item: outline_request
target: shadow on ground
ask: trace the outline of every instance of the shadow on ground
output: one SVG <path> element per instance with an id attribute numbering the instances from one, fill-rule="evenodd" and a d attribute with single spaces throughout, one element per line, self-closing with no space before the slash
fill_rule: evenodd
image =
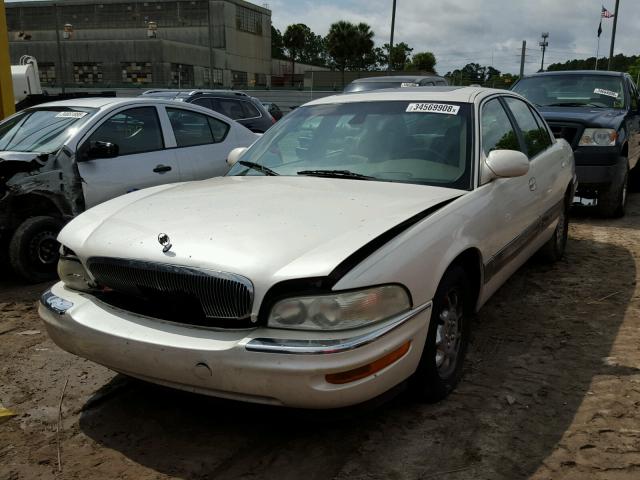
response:
<path id="1" fill-rule="evenodd" d="M 572 421 L 595 375 L 638 373 L 635 369 L 606 366 L 605 362 L 635 288 L 636 269 L 632 254 L 621 246 L 587 238 L 571 240 L 565 260 L 551 267 L 529 262 L 500 290 L 479 315 L 462 384 L 447 400 L 435 405 L 417 404 L 405 393 L 377 408 L 356 408 L 338 412 L 304 412 L 230 402 L 161 388 L 118 376 L 94 395 L 84 407 L 80 422 L 81 430 L 100 445 L 118 451 L 135 462 L 162 473 L 183 478 L 326 479 L 330 478 L 369 479 L 408 478 L 482 478 L 505 479 L 527 478 L 546 460 Z M 616 265 L 616 274 L 608 277 L 612 265 Z"/>

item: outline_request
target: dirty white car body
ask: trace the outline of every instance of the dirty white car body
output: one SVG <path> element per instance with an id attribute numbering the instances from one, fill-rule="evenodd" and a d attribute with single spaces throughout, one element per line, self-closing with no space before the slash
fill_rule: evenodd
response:
<path id="1" fill-rule="evenodd" d="M 441 398 L 451 391 L 460 376 L 470 317 L 521 264 L 542 247 L 560 257 L 566 241 L 567 210 L 576 185 L 571 146 L 553 138 L 546 125 L 528 103 L 510 92 L 476 88 L 449 88 L 405 89 L 330 97 L 311 102 L 282 120 L 246 151 L 227 177 L 142 190 L 97 206 L 75 219 L 58 236 L 65 249 L 60 270 L 63 280 L 43 295 L 39 311 L 53 340 L 64 349 L 126 374 L 177 388 L 246 401 L 310 408 L 342 407 L 372 399 L 411 377 L 424 398 Z M 361 108 L 341 131 L 364 132 L 368 121 L 385 122 L 386 107 L 409 126 L 431 114 L 436 130 L 441 121 L 466 125 L 461 133 L 446 133 L 460 140 L 459 164 L 435 167 L 438 152 L 432 152 L 427 168 L 447 173 L 458 167 L 469 183 L 455 188 L 397 180 L 397 171 L 387 172 L 395 181 L 349 177 L 346 173 L 288 173 L 287 154 L 300 160 L 328 142 L 313 146 L 314 139 L 322 138 L 323 121 Z M 347 156 L 355 164 L 377 169 L 414 162 L 394 159 L 391 153 L 377 163 L 371 161 L 381 148 L 362 143 L 362 152 Z M 501 118 L 508 118 L 515 136 L 503 135 L 530 154 L 501 149 L 484 153 Z M 506 99 L 538 125 L 532 144 L 527 144 Z M 210 317 L 195 321 L 186 296 L 195 296 Z M 435 147 L 434 141 L 446 140 L 446 135 L 421 132 L 407 136 Z M 175 315 L 169 317 L 166 296 L 174 298 Z M 250 167 L 248 161 L 262 158 L 266 164 Z M 264 160 L 276 151 L 281 163 Z M 262 175 L 271 168 L 281 176 Z M 364 151 L 372 156 L 361 164 Z M 126 299 L 114 298 L 114 290 Z"/>

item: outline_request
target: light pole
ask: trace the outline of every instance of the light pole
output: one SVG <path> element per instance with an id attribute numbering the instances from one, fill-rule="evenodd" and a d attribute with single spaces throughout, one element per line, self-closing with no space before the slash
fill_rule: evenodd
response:
<path id="1" fill-rule="evenodd" d="M 540 71 L 544 71 L 544 61 L 545 51 L 548 44 L 547 38 L 549 37 L 549 32 L 544 32 L 541 34 L 542 40 L 543 41 L 539 42 L 539 46 L 541 46 L 542 50 L 542 54 L 541 67 Z"/>
<path id="2" fill-rule="evenodd" d="M 393 0 L 392 15 L 391 25 L 390 38 L 388 57 L 388 71 L 391 72 L 392 70 L 392 64 L 391 60 L 393 44 L 394 40 L 395 16 L 396 12 L 396 0 Z"/>

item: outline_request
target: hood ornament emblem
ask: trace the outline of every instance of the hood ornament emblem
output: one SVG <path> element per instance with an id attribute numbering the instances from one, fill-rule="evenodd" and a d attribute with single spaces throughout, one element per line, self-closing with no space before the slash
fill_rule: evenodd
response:
<path id="1" fill-rule="evenodd" d="M 163 247 L 163 253 L 167 253 L 172 247 L 172 243 L 170 241 L 170 237 L 165 233 L 160 233 L 158 236 L 158 241 Z"/>

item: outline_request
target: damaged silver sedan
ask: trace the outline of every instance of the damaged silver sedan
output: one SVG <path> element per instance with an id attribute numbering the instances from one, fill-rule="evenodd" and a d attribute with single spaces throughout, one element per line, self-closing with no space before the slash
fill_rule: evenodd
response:
<path id="1" fill-rule="evenodd" d="M 231 119 L 202 107 L 158 99 L 92 98 L 48 103 L 19 112 L 0 123 L 0 264 L 7 263 L 19 275 L 32 283 L 55 277 L 59 245 L 56 240 L 58 232 L 69 219 L 94 205 L 126 193 L 155 185 L 208 178 L 224 174 L 229 169 L 225 159 L 232 148 L 250 146 L 258 136 Z"/>

